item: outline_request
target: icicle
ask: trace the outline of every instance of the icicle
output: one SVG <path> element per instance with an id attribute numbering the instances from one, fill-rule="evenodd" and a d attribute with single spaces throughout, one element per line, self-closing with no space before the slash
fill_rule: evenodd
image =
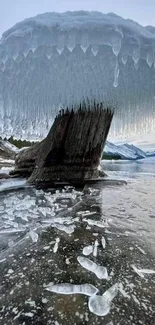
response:
<path id="1" fill-rule="evenodd" d="M 94 56 L 96 56 L 98 52 L 99 48 L 98 45 L 92 45 L 91 50 Z"/>
<path id="2" fill-rule="evenodd" d="M 140 49 L 139 48 L 135 48 L 133 51 L 133 53 L 132 57 L 135 64 L 136 66 L 140 58 Z"/>
<path id="3" fill-rule="evenodd" d="M 128 55 L 125 53 L 123 53 L 122 56 L 122 61 L 125 66 L 126 64 L 128 59 Z"/>
<path id="4" fill-rule="evenodd" d="M 121 48 L 121 38 L 118 38 L 117 36 L 113 38 L 112 41 L 112 50 L 116 57 L 117 57 L 120 52 Z"/>
<path id="5" fill-rule="evenodd" d="M 153 66 L 154 59 L 153 52 L 148 52 L 147 55 L 146 59 L 147 63 L 151 69 L 152 64 Z"/>
<path id="6" fill-rule="evenodd" d="M 117 60 L 116 58 L 116 63 L 114 71 L 114 81 L 113 86 L 116 88 L 118 85 L 119 71 L 119 65 Z"/>

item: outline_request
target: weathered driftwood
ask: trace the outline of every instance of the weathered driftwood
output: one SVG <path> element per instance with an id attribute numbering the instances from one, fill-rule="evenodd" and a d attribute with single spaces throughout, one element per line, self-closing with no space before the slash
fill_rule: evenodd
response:
<path id="1" fill-rule="evenodd" d="M 8 141 L 2 140 L 0 137 L 0 157 L 6 159 L 14 159 L 16 154 L 15 150 L 12 150 L 16 147 L 14 146 L 13 145 L 11 149 L 11 145 Z"/>
<path id="2" fill-rule="evenodd" d="M 47 137 L 41 142 L 18 154 L 15 163 L 15 170 L 10 174 L 19 176 L 29 177 L 28 182 L 40 187 L 46 187 L 53 186 L 57 182 L 68 182 L 74 184 L 84 184 L 87 180 L 99 178 L 100 174 L 98 168 L 102 154 L 104 145 L 109 131 L 113 115 L 113 110 L 104 108 L 102 103 L 97 105 L 94 102 L 93 107 L 86 108 L 84 107 L 77 110 L 62 110 L 56 118 Z M 103 172 L 101 176 L 105 175 Z"/>
<path id="3" fill-rule="evenodd" d="M 41 143 L 41 142 L 36 144 L 31 147 L 24 149 L 16 156 L 15 163 L 15 169 L 12 171 L 10 173 L 11 176 L 16 176 L 29 177 L 32 173 L 35 167 L 36 163 L 37 155 L 38 155 Z"/>

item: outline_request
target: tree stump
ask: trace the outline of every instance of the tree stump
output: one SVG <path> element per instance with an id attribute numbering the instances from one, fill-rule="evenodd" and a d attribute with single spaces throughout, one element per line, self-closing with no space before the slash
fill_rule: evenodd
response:
<path id="1" fill-rule="evenodd" d="M 77 110 L 61 110 L 55 119 L 50 131 L 46 138 L 40 143 L 35 162 L 35 167 L 31 175 L 28 180 L 29 183 L 39 187 L 49 187 L 53 186 L 55 182 L 68 182 L 74 185 L 83 185 L 87 180 L 99 178 L 99 172 L 98 168 L 103 151 L 104 146 L 110 127 L 113 115 L 113 110 L 109 109 L 110 108 L 105 109 L 102 103 L 101 104 L 90 106 L 87 108 L 80 108 Z"/>

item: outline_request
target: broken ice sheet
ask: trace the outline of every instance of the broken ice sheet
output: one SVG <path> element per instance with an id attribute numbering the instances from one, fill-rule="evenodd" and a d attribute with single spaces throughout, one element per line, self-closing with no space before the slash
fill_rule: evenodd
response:
<path id="1" fill-rule="evenodd" d="M 112 300 L 114 299 L 118 292 L 118 284 L 115 284 L 106 291 L 102 296 L 96 295 L 92 296 L 89 300 L 88 304 L 89 310 L 93 313 L 98 316 L 103 316 L 107 315 L 110 311 L 111 305 Z"/>
<path id="2" fill-rule="evenodd" d="M 90 284 L 82 284 L 78 285 L 67 283 L 63 283 L 61 284 L 50 285 L 48 286 L 47 284 L 46 290 L 52 292 L 60 294 L 64 294 L 68 295 L 71 294 L 83 294 L 88 296 L 92 296 L 96 294 L 98 291 L 98 289 L 94 286 Z"/>
<path id="3" fill-rule="evenodd" d="M 88 270 L 89 271 L 93 273 L 100 279 L 108 279 L 108 277 L 107 268 L 102 266 L 98 265 L 89 259 L 85 257 L 81 256 L 78 256 L 77 259 L 81 266 Z"/>

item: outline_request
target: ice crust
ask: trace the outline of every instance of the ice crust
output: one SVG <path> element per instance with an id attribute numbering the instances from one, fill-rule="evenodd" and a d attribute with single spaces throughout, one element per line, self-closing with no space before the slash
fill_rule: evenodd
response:
<path id="1" fill-rule="evenodd" d="M 81 12 L 48 13 L 27 19 L 17 24 L 4 33 L 0 42 L 0 132 L 5 138 L 14 135 L 18 138 L 34 139 L 43 138 L 49 130 L 55 116 L 61 107 L 77 108 L 77 104 L 87 98 L 101 100 L 113 106 L 117 106 L 111 132 L 111 137 L 121 137 L 145 133 L 155 128 L 155 104 L 154 100 L 155 62 L 154 54 L 155 48 L 155 34 L 148 29 L 131 20 L 122 18 L 114 14 L 105 14 L 97 12 Z"/>

